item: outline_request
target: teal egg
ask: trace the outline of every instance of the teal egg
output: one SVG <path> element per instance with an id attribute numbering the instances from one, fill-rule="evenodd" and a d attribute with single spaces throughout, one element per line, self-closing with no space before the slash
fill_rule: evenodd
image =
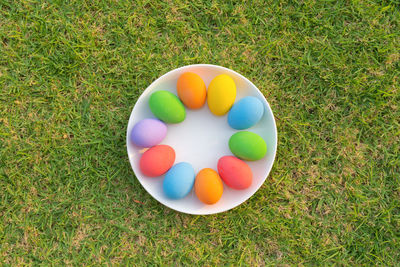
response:
<path id="1" fill-rule="evenodd" d="M 228 124 L 234 129 L 241 130 L 249 128 L 253 126 L 259 122 L 263 115 L 264 111 L 264 106 L 262 102 L 257 98 L 252 96 L 248 96 L 241 99 L 233 105 L 231 109 L 228 114 Z"/>
<path id="2" fill-rule="evenodd" d="M 163 183 L 163 188 L 164 192 L 168 198 L 175 199 L 179 199 L 184 197 L 192 190 L 194 183 L 195 179 L 195 175 L 193 167 L 189 163 L 181 162 L 174 165 L 166 174 Z"/>

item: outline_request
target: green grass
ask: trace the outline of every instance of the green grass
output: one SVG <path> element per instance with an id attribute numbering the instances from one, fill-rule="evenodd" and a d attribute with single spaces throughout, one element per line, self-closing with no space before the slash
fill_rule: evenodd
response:
<path id="1" fill-rule="evenodd" d="M 2 0 L 0 6 L 0 261 L 7 265 L 70 265 L 127 264 L 236 265 L 397 265 L 400 261 L 400 19 L 400 4 L 396 1 L 271 1 L 223 2 L 169 1 L 165 3 L 150 1 L 54 1 L 43 2 Z M 277 158 L 269 177 L 259 191 L 244 204 L 228 212 L 209 216 L 193 216 L 175 212 L 158 203 L 138 183 L 129 164 L 125 144 L 126 125 L 135 101 L 147 86 L 159 76 L 177 67 L 197 63 L 210 63 L 228 67 L 246 76 L 261 89 L 276 115 L 279 137 Z"/>

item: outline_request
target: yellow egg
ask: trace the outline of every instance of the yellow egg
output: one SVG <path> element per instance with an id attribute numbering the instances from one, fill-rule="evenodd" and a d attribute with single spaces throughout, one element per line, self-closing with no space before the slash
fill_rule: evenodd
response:
<path id="1" fill-rule="evenodd" d="M 232 78 L 226 74 L 222 74 L 215 77 L 211 82 L 208 88 L 207 97 L 207 102 L 210 110 L 214 115 L 221 116 L 226 114 L 230 109 L 234 103 L 236 96 L 236 86 Z"/>

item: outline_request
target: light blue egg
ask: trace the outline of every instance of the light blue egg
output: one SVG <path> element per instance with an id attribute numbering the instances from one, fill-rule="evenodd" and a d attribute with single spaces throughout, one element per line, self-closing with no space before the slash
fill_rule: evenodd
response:
<path id="1" fill-rule="evenodd" d="M 183 162 L 174 165 L 166 174 L 163 183 L 163 189 L 167 197 L 174 199 L 179 199 L 184 197 L 191 191 L 194 184 L 195 179 L 195 175 L 193 167 L 189 163 Z"/>
<path id="2" fill-rule="evenodd" d="M 235 129 L 240 130 L 246 129 L 251 127 L 258 123 L 262 117 L 264 112 L 264 107 L 262 102 L 257 98 L 252 96 L 248 96 L 243 98 L 234 104 L 230 111 L 228 115 L 228 123 L 231 127 Z"/>

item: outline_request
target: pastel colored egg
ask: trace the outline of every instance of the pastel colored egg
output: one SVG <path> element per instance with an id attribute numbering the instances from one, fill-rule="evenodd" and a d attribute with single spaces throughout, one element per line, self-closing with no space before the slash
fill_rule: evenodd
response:
<path id="1" fill-rule="evenodd" d="M 222 181 L 217 172 L 209 168 L 203 169 L 197 174 L 194 187 L 195 188 L 195 192 L 200 201 L 206 204 L 214 204 L 219 201 L 222 195 L 223 191 L 223 185 Z"/>
<path id="2" fill-rule="evenodd" d="M 173 199 L 179 199 L 184 197 L 191 191 L 194 184 L 195 179 L 195 175 L 193 167 L 188 163 L 184 162 L 180 162 L 173 166 L 166 174 L 163 183 L 163 189 L 167 197 Z"/>
<path id="3" fill-rule="evenodd" d="M 131 132 L 131 141 L 136 145 L 140 147 L 151 147 L 156 145 L 160 143 L 165 137 L 167 133 L 167 127 L 164 123 L 157 119 L 144 119 L 136 123 Z"/>
<path id="4" fill-rule="evenodd" d="M 172 166 L 175 160 L 175 152 L 173 148 L 167 145 L 156 145 L 145 151 L 141 157 L 139 164 L 140 169 L 143 174 L 150 177 L 155 177 L 160 176 L 167 172 Z"/>
<path id="5" fill-rule="evenodd" d="M 251 185 L 253 176 L 251 169 L 245 162 L 233 156 L 225 156 L 220 158 L 218 162 L 217 169 L 218 167 L 218 172 L 221 178 L 226 184 L 228 186 L 234 189 L 240 190 L 248 188 Z"/>
<path id="6" fill-rule="evenodd" d="M 264 107 L 262 102 L 257 98 L 252 96 L 248 96 L 241 99 L 236 103 L 232 107 L 228 114 L 228 123 L 231 127 L 235 129 L 240 130 L 246 129 L 251 127 L 258 123 L 262 117 L 264 112 Z"/>
<path id="7" fill-rule="evenodd" d="M 241 131 L 233 134 L 229 140 L 229 147 L 232 153 L 239 158 L 245 160 L 253 161 L 262 159 L 265 155 L 267 151 L 267 146 L 264 140 L 260 136 L 255 133 L 247 131 Z"/>
<path id="8" fill-rule="evenodd" d="M 170 92 L 165 90 L 161 90 L 155 92 L 150 96 L 149 103 L 150 108 L 153 114 L 159 119 L 167 123 L 178 123 L 182 122 L 185 118 L 186 114 L 184 106 L 177 96 Z"/>
<path id="9" fill-rule="evenodd" d="M 226 74 L 222 74 L 215 77 L 211 82 L 208 88 L 207 96 L 207 100 L 208 106 L 210 110 L 214 115 L 221 116 L 225 114 L 229 111 L 233 104 L 235 100 L 236 96 L 236 86 L 232 78 Z"/>
<path id="10" fill-rule="evenodd" d="M 201 108 L 204 104 L 206 99 L 206 86 L 204 82 L 200 76 L 191 72 L 187 72 L 182 74 L 179 78 L 177 82 L 177 92 L 180 99 L 186 107 L 193 109 L 197 109 Z"/>

